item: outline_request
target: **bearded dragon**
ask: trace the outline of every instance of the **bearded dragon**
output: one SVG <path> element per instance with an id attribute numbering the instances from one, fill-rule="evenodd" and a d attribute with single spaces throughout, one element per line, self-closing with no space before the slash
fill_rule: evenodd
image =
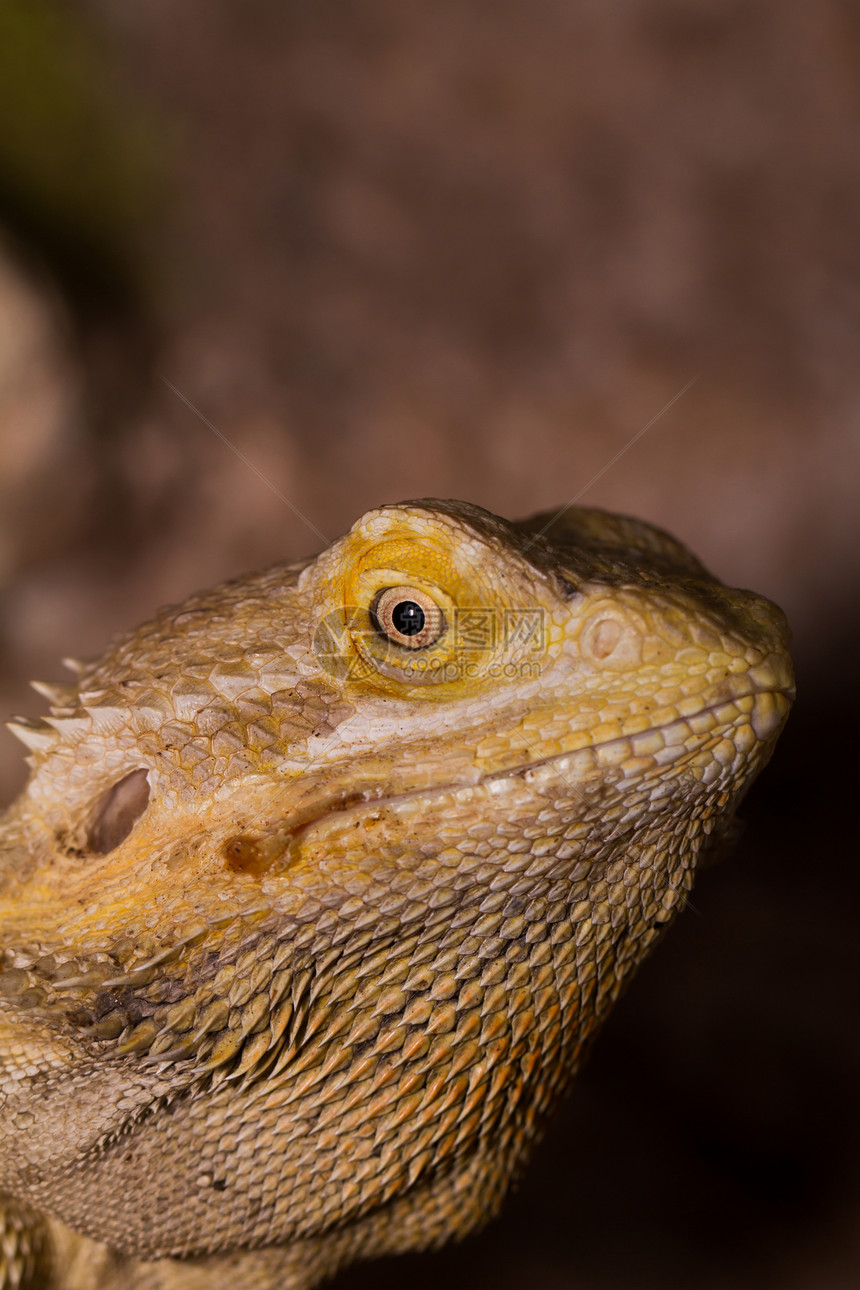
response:
<path id="1" fill-rule="evenodd" d="M 631 975 L 685 901 L 698 862 L 770 755 L 794 695 L 784 616 L 766 599 L 722 586 L 679 542 L 647 524 L 585 508 L 514 524 L 464 503 L 423 501 L 374 509 L 318 557 L 230 582 L 169 609 L 77 670 L 71 687 L 42 686 L 51 715 L 12 727 L 29 748 L 32 776 L 0 823 L 0 1243 L 3 1287 L 305 1290 L 353 1259 L 435 1246 L 492 1218 L 574 1075 L 585 1049 Z"/>

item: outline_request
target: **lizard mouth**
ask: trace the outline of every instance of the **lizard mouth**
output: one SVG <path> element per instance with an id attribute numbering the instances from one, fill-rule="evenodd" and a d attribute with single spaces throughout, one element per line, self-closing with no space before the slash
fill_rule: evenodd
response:
<path id="1" fill-rule="evenodd" d="M 701 751 L 712 737 L 724 738 L 733 727 L 750 726 L 757 744 L 763 745 L 773 740 L 783 726 L 790 708 L 793 692 L 780 689 L 756 689 L 700 707 L 687 715 L 682 715 L 631 733 L 623 733 L 605 740 L 592 743 L 585 742 L 564 752 L 541 758 L 520 767 L 492 773 L 483 778 L 488 781 L 509 774 L 526 774 L 539 766 L 552 765 L 581 753 L 594 754 L 599 762 L 604 761 L 611 765 L 623 760 L 623 752 L 633 758 L 651 757 L 656 765 Z M 678 756 L 661 757 L 659 753 L 676 749 L 680 750 Z M 606 753 L 614 754 L 608 759 L 604 758 Z"/>
<path id="2" fill-rule="evenodd" d="M 520 751 L 536 753 L 530 760 L 440 784 L 411 788 L 395 793 L 371 786 L 308 802 L 305 807 L 261 834 L 240 833 L 228 839 L 223 848 L 229 868 L 259 877 L 273 869 L 281 870 L 299 858 L 301 843 L 313 829 L 332 820 L 399 807 L 411 801 L 487 786 L 517 777 L 524 777 L 579 760 L 584 770 L 616 767 L 635 763 L 642 773 L 690 760 L 727 741 L 722 760 L 714 755 L 713 764 L 718 770 L 732 758 L 742 759 L 773 742 L 787 717 L 793 695 L 792 685 L 775 688 L 755 688 L 710 702 L 685 715 L 598 742 L 573 743 L 563 752 L 542 756 L 526 741 Z"/>

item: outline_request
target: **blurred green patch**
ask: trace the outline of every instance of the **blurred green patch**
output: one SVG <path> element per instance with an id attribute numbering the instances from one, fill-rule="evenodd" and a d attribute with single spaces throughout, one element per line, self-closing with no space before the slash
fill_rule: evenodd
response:
<path id="1" fill-rule="evenodd" d="M 26 253 L 41 260 L 81 308 L 130 306 L 150 293 L 146 263 L 164 188 L 154 122 L 117 87 L 110 52 L 89 20 L 72 6 L 43 0 L 0 0 L 0 222 Z"/>

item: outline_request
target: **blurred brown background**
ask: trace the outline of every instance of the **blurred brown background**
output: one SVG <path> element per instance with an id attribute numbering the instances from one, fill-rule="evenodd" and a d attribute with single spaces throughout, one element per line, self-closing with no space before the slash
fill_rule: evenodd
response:
<path id="1" fill-rule="evenodd" d="M 860 414 L 860 10 L 848 0 L 530 0 L 282 0 L 147 0 L 147 4 L 5 0 L 0 13 L 0 694 L 3 711 L 40 712 L 27 678 L 61 679 L 57 656 L 99 652 L 108 637 L 203 584 L 319 546 L 317 536 L 163 383 L 165 377 L 328 538 L 378 502 L 431 495 L 462 497 L 512 517 L 564 504 L 601 471 L 695 375 L 699 379 L 592 486 L 582 501 L 643 516 L 682 537 L 725 580 L 770 594 L 795 627 L 800 699 L 775 761 L 747 804 L 747 832 L 737 854 L 702 877 L 694 902 L 612 1018 L 570 1104 L 502 1220 L 458 1249 L 351 1270 L 341 1287 L 523 1287 L 844 1290 L 860 1285 L 860 1076 L 856 787 Z M 0 781 L 7 800 L 24 777 L 18 746 L 3 736 Z"/>

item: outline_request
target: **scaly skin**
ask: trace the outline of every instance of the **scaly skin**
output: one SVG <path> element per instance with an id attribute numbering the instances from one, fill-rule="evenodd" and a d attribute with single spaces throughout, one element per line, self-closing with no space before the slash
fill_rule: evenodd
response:
<path id="1" fill-rule="evenodd" d="M 698 859 L 767 759 L 794 692 L 783 615 L 767 600 L 723 587 L 680 545 L 650 526 L 588 510 L 570 510 L 540 538 L 541 518 L 516 526 L 463 503 L 418 502 L 371 511 L 317 559 L 228 583 L 163 613 L 78 672 L 76 687 L 50 689 L 52 717 L 16 728 L 33 752 L 31 781 L 0 823 L 0 1187 L 5 1191 L 2 1286 L 299 1289 L 357 1257 L 436 1245 L 491 1218 L 572 1078 L 585 1045 L 689 891 Z M 385 604 L 417 599 L 434 640 L 386 636 Z"/>

